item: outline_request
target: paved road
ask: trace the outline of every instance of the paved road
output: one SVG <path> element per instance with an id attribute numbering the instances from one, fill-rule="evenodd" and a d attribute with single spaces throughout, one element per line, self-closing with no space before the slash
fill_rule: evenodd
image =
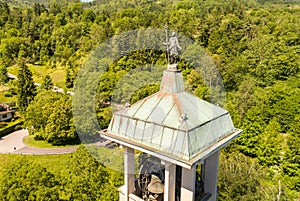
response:
<path id="1" fill-rule="evenodd" d="M 22 130 L 16 131 L 11 134 L 8 135 L 4 137 L 0 138 L 0 153 L 11 153 L 15 151 L 23 148 L 26 146 L 22 141 L 23 138 L 28 135 L 28 132 L 24 129 Z"/>
<path id="2" fill-rule="evenodd" d="M 16 154 L 21 154 L 38 155 L 45 155 L 60 154 L 73 153 L 77 148 L 77 147 L 59 148 L 35 148 L 27 146 L 26 146 L 22 148 L 11 153 Z"/>
<path id="3" fill-rule="evenodd" d="M 0 153 L 6 154 L 10 153 L 15 154 L 23 154 L 42 155 L 59 154 L 70 153 L 74 152 L 77 148 L 77 147 L 57 148 L 36 148 L 30 147 L 24 144 L 22 140 L 24 137 L 28 135 L 28 134 L 27 130 L 23 129 L 22 130 L 16 131 L 0 139 Z"/>

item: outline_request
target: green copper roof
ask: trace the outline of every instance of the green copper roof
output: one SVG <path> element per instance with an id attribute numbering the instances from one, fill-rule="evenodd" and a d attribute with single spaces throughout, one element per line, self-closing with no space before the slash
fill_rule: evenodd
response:
<path id="1" fill-rule="evenodd" d="M 238 135 L 241 131 L 235 128 L 233 124 L 229 113 L 225 110 L 188 93 L 184 92 L 182 73 L 176 70 L 166 70 L 164 73 L 160 91 L 134 104 L 129 107 L 125 107 L 114 114 L 107 131 L 103 131 L 102 135 L 106 136 L 121 143 L 125 143 L 128 146 L 132 145 L 135 149 L 139 149 L 144 152 L 148 150 L 150 154 L 155 153 L 158 157 L 165 156 L 166 160 L 170 159 L 191 165 L 200 160 L 206 155 L 223 145 Z"/>

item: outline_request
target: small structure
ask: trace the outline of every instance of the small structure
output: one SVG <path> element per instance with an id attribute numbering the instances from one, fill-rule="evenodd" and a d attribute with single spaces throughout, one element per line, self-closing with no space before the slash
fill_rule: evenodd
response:
<path id="1" fill-rule="evenodd" d="M 176 36 L 176 33 L 174 32 L 172 32 L 172 35 L 170 39 L 168 39 L 170 40 L 166 42 L 163 44 L 167 46 L 167 52 L 168 62 L 171 64 L 176 64 L 177 60 L 179 56 L 179 54 L 178 50 L 181 50 L 181 48 L 178 42 L 178 40 Z"/>
<path id="2" fill-rule="evenodd" d="M 221 148 L 240 134 L 241 130 L 235 128 L 231 119 L 229 112 L 215 105 L 200 99 L 195 96 L 185 92 L 182 74 L 177 68 L 176 60 L 177 54 L 172 61 L 176 63 L 168 64 L 168 69 L 164 71 L 161 83 L 160 91 L 144 99 L 137 102 L 131 106 L 127 104 L 123 109 L 114 113 L 108 129 L 101 131 L 101 137 L 114 141 L 123 146 L 124 150 L 125 185 L 119 189 L 120 201 L 140 201 L 144 200 L 149 201 L 193 201 L 216 200 L 217 190 L 217 181 L 219 152 Z M 135 179 L 135 165 L 134 150 L 138 150 L 142 153 L 139 157 L 139 170 L 138 177 Z"/>
<path id="3" fill-rule="evenodd" d="M 10 109 L 10 108 L 7 104 L 3 103 L 0 103 L 0 122 L 7 121 L 11 120 L 14 116 L 15 111 Z"/>

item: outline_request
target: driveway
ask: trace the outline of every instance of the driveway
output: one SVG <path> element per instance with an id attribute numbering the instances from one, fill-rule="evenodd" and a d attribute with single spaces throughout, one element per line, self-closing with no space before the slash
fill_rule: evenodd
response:
<path id="1" fill-rule="evenodd" d="M 0 139 L 0 153 L 12 153 L 25 147 L 26 146 L 22 141 L 23 138 L 28 135 L 28 134 L 27 130 L 23 129 L 13 132 L 13 133 L 1 138 Z"/>
<path id="2" fill-rule="evenodd" d="M 77 148 L 77 147 L 57 148 L 36 148 L 28 146 L 22 142 L 23 138 L 28 135 L 28 131 L 24 129 L 21 130 L 17 131 L 16 131 L 0 139 L 0 153 L 5 154 L 11 153 L 12 154 L 25 154 L 38 155 L 59 154 L 70 153 L 74 152 Z"/>

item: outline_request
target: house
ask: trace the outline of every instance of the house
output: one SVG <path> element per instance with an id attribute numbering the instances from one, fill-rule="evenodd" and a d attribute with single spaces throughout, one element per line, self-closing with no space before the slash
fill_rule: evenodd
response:
<path id="1" fill-rule="evenodd" d="M 14 116 L 15 111 L 10 109 L 10 108 L 7 104 L 3 103 L 0 103 L 0 122 L 7 121 L 11 120 Z"/>

